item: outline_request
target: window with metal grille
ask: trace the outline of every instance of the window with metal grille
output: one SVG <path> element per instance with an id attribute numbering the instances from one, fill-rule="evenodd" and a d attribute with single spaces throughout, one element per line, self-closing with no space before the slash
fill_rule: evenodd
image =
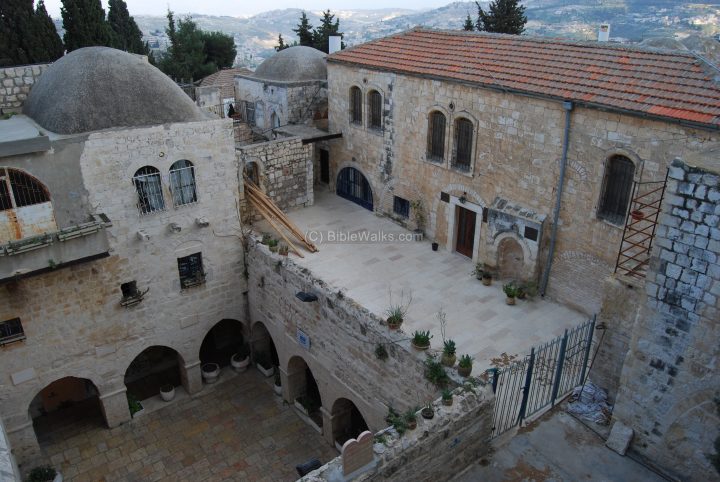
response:
<path id="1" fill-rule="evenodd" d="M 369 127 L 376 130 L 382 129 L 382 95 L 377 91 L 374 90 L 369 92 L 368 96 L 369 112 Z"/>
<path id="2" fill-rule="evenodd" d="M 435 110 L 429 117 L 427 155 L 428 159 L 435 162 L 444 162 L 445 146 L 446 118 L 444 114 Z"/>
<path id="3" fill-rule="evenodd" d="M 245 118 L 247 123 L 251 126 L 255 126 L 255 104 L 252 102 L 244 101 L 245 107 Z"/>
<path id="4" fill-rule="evenodd" d="M 138 208 L 141 214 L 147 214 L 165 209 L 161 182 L 161 178 L 159 170 L 151 166 L 146 166 L 139 169 L 135 174 L 133 178 L 133 182 L 136 188 L 138 196 Z"/>
<path id="5" fill-rule="evenodd" d="M 177 259 L 181 288 L 187 288 L 201 284 L 205 282 L 205 274 L 203 267 L 202 257 L 201 253 L 195 253 L 188 256 L 182 257 Z"/>
<path id="6" fill-rule="evenodd" d="M 455 147 L 454 151 L 455 155 L 453 163 L 453 168 L 463 171 L 469 171 L 471 167 L 473 136 L 473 125 L 471 121 L 461 118 L 456 121 L 455 126 Z"/>
<path id="7" fill-rule="evenodd" d="M 350 119 L 351 123 L 362 124 L 362 93 L 359 87 L 351 87 L 350 92 Z"/>
<path id="8" fill-rule="evenodd" d="M 12 319 L 0 322 L 0 345 L 1 345 L 25 339 L 24 331 L 19 317 Z"/>
<path id="9" fill-rule="evenodd" d="M 610 158 L 607 163 L 601 198 L 597 215 L 599 219 L 603 219 L 615 224 L 623 224 L 625 220 L 631 194 L 633 182 L 635 166 L 629 158 L 619 155 L 615 155 Z"/>
<path id="10" fill-rule="evenodd" d="M 404 218 L 408 218 L 409 216 L 410 205 L 409 201 L 403 198 L 394 195 L 394 204 L 393 209 L 394 213 Z"/>
<path id="11" fill-rule="evenodd" d="M 48 202 L 50 201 L 49 193 L 43 184 L 33 177 L 19 170 L 7 168 L 0 168 L 0 211 Z"/>
<path id="12" fill-rule="evenodd" d="M 197 197 L 195 181 L 194 168 L 193 164 L 187 160 L 178 160 L 170 168 L 170 188 L 172 195 L 174 207 L 193 203 L 197 201 Z"/>

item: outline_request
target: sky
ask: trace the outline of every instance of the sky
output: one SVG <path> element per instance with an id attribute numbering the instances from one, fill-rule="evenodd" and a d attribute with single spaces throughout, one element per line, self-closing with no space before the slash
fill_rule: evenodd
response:
<path id="1" fill-rule="evenodd" d="M 300 0 L 268 0 L 264 1 L 250 0 L 134 0 L 125 0 L 131 15 L 165 15 L 168 7 L 177 14 L 194 13 L 210 15 L 249 16 L 265 11 L 289 8 L 298 8 L 314 11 L 324 10 L 329 8 L 333 11 L 348 9 L 400 8 L 415 9 L 434 8 L 448 4 L 453 0 Z M 45 0 L 45 4 L 49 14 L 56 19 L 60 17 L 61 0 Z M 102 0 L 103 6 L 107 13 L 107 0 Z"/>

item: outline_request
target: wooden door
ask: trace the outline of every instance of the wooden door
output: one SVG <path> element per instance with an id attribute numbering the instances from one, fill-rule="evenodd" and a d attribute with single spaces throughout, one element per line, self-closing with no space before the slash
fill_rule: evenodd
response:
<path id="1" fill-rule="evenodd" d="M 456 250 L 457 252 L 466 256 L 472 258 L 473 254 L 475 229 L 476 223 L 476 213 L 467 209 L 457 206 L 457 233 Z"/>

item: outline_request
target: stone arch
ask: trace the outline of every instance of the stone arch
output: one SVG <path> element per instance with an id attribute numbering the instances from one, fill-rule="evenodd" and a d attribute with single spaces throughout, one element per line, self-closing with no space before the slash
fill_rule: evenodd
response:
<path id="1" fill-rule="evenodd" d="M 456 136 L 458 128 L 458 124 L 462 121 L 467 121 L 472 127 L 472 136 L 469 155 L 469 161 L 470 163 L 468 171 L 460 171 L 463 173 L 471 175 L 474 171 L 476 162 L 479 125 L 477 118 L 472 114 L 465 110 L 461 110 L 454 113 L 451 119 L 450 132 L 449 139 L 446 141 L 449 143 L 449 147 L 448 151 L 451 162 L 455 159 L 458 147 L 456 141 Z"/>
<path id="2" fill-rule="evenodd" d="M 312 371 L 304 358 L 298 355 L 290 356 L 287 367 L 287 380 L 286 395 L 291 401 L 295 401 L 305 408 L 310 418 L 320 427 L 323 425 L 321 411 L 323 405 L 322 396 L 316 379 Z"/>
<path id="3" fill-rule="evenodd" d="M 442 165 L 446 165 L 448 158 L 448 153 L 451 147 L 449 146 L 450 132 L 450 127 L 452 120 L 451 112 L 443 106 L 438 104 L 435 104 L 428 109 L 425 116 L 425 133 L 426 145 L 423 151 L 423 159 L 429 162 Z M 443 132 L 443 156 L 442 163 L 438 160 L 434 161 L 428 158 L 428 154 L 430 143 L 431 127 L 430 122 L 431 116 L 435 113 L 441 113 L 444 117 L 445 126 Z"/>
<path id="4" fill-rule="evenodd" d="M 250 350 L 253 361 L 256 365 L 260 364 L 266 368 L 279 366 L 279 356 L 273 338 L 265 324 L 259 320 L 253 323 L 249 338 Z"/>
<path id="5" fill-rule="evenodd" d="M 513 233 L 502 233 L 496 237 L 494 245 L 496 249 L 496 264 L 499 278 L 524 281 L 528 273 L 532 273 L 532 268 L 528 269 L 530 252 L 525 243 L 521 240 Z"/>
<path id="6" fill-rule="evenodd" d="M 211 327 L 204 337 L 198 352 L 201 365 L 207 363 L 216 363 L 221 367 L 229 365 L 232 355 L 241 351 L 247 351 L 246 344 L 247 334 L 246 329 L 243 323 L 234 319 L 223 319 Z"/>
<path id="7" fill-rule="evenodd" d="M 94 382 L 88 378 L 66 376 L 53 381 L 37 392 L 28 406 L 28 415 L 32 420 L 33 428 L 39 444 L 41 444 L 50 437 L 55 435 L 64 437 L 86 429 L 88 425 L 103 426 L 105 421 L 99 390 Z"/>
<path id="8" fill-rule="evenodd" d="M 361 433 L 369 429 L 365 418 L 355 403 L 350 399 L 342 397 L 335 400 L 330 413 L 332 422 L 332 437 L 336 446 L 342 447 L 345 442 L 351 438 L 356 438 Z"/>
<path id="9" fill-rule="evenodd" d="M 370 179 L 363 171 L 356 166 L 352 165 L 348 165 L 339 169 L 335 181 L 335 193 L 369 210 L 374 212 L 376 207 L 375 189 Z M 349 178 L 357 179 L 358 173 L 361 177 L 359 185 L 354 182 L 349 182 Z M 347 175 L 348 179 L 340 179 Z"/>
<path id="10" fill-rule="evenodd" d="M 183 385 L 185 368 L 185 362 L 183 357 L 176 349 L 161 345 L 152 345 L 145 348 L 133 357 L 124 374 L 124 383 L 127 388 L 127 394 L 139 400 L 143 400 L 158 395 L 161 386 L 170 384 L 175 387 Z"/>
<path id="11" fill-rule="evenodd" d="M 7 167 L 0 167 L 0 229 L 0 242 L 17 240 L 44 232 L 49 232 L 57 230 L 49 188 L 38 179 L 24 170 Z"/>

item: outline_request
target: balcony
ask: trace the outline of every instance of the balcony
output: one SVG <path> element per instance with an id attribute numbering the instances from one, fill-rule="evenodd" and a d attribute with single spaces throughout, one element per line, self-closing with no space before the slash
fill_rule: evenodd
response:
<path id="1" fill-rule="evenodd" d="M 106 228 L 112 226 L 110 221 L 104 214 L 94 215 L 92 221 L 74 226 L 64 228 L 58 231 L 25 238 L 0 245 L 0 284 L 44 273 L 53 270 L 109 256 L 109 244 Z"/>

